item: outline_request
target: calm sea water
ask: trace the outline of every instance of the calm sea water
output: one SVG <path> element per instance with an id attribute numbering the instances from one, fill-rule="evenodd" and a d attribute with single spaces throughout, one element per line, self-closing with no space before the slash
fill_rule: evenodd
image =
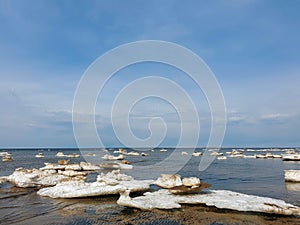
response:
<path id="1" fill-rule="evenodd" d="M 97 224 L 105 223 L 109 224 L 114 217 L 113 224 L 119 221 L 120 225 L 125 218 L 129 219 L 135 215 L 135 213 L 116 204 L 117 196 L 113 196 L 79 199 L 52 199 L 38 196 L 35 189 L 25 189 L 13 187 L 9 184 L 3 183 L 0 189 L 0 224 L 96 224 L 88 222 L 87 218 L 97 218 Z M 212 184 L 212 189 L 226 189 L 243 193 L 282 199 L 290 203 L 300 206 L 300 184 L 287 184 L 284 180 L 284 169 L 300 169 L 300 162 L 286 162 L 279 159 L 256 159 L 232 158 L 228 157 L 227 160 L 215 160 L 206 171 L 200 172 L 198 170 L 199 161 L 202 157 L 192 157 L 183 169 L 178 173 L 184 176 L 196 176 L 208 183 Z M 81 153 L 76 149 L 67 149 L 63 150 L 59 149 L 40 150 L 36 149 L 19 149 L 17 150 L 3 150 L 12 154 L 14 158 L 14 162 L 0 162 L 0 176 L 10 175 L 17 167 L 32 168 L 38 168 L 44 166 L 44 162 L 57 162 L 55 155 L 59 150 L 65 154 L 76 153 Z M 146 151 L 150 156 L 127 156 L 126 158 L 134 165 L 151 164 L 163 160 L 172 150 L 166 152 L 156 151 Z M 34 158 L 38 152 L 44 152 L 44 158 Z M 73 162 L 85 161 L 83 157 L 70 159 Z M 159 224 L 179 224 L 161 220 Z M 249 155 L 260 152 L 244 152 Z M 229 149 L 223 149 L 220 151 L 225 153 Z M 282 152 L 277 152 L 277 154 L 282 154 Z"/>

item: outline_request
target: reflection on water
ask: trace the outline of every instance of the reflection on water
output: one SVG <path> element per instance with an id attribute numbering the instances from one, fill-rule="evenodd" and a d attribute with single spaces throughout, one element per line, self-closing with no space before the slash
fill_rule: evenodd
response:
<path id="1" fill-rule="evenodd" d="M 117 196 L 77 199 L 53 199 L 41 197 L 36 194 L 36 189 L 25 189 L 13 187 L 9 184 L 3 183 L 0 189 L 0 224 L 101 224 L 106 222 L 108 224 L 128 223 L 135 224 L 149 224 L 149 221 L 156 221 L 163 224 L 199 224 L 199 220 L 203 224 L 245 224 L 248 220 L 248 224 L 280 224 L 284 223 L 289 224 L 300 224 L 299 218 L 293 218 L 277 217 L 255 214 L 246 214 L 236 213 L 232 211 L 222 211 L 201 206 L 184 206 L 184 210 L 178 210 L 147 212 L 131 209 L 127 209 L 116 204 Z M 196 176 L 205 182 L 212 184 L 212 189 L 225 189 L 250 194 L 279 198 L 296 205 L 300 205 L 300 183 L 285 183 L 283 171 L 287 169 L 300 169 L 300 162 L 286 162 L 276 159 L 255 159 L 229 158 L 226 160 L 215 160 L 211 166 L 205 171 L 199 172 L 198 167 L 201 157 L 192 157 L 188 163 L 179 173 L 183 176 Z M 43 166 L 45 162 L 57 162 L 55 155 L 58 150 L 44 151 L 45 158 L 35 158 L 37 150 L 8 151 L 13 154 L 15 161 L 7 163 L 0 162 L 0 175 L 10 175 L 17 167 L 32 168 L 38 168 Z M 141 156 L 128 156 L 127 158 L 133 165 L 138 165 L 149 164 L 161 161 L 170 154 L 171 150 L 167 152 L 149 151 L 149 156 L 145 157 Z M 71 159 L 71 162 L 76 162 L 83 161 L 83 157 Z M 73 149 L 71 150 L 64 150 L 64 154 L 69 154 L 77 151 Z M 93 174 L 89 179 L 95 179 L 97 175 Z M 132 174 L 139 171 L 133 171 Z M 198 214 L 195 210 L 199 210 Z"/>
<path id="2" fill-rule="evenodd" d="M 300 192 L 300 183 L 290 182 L 286 182 L 286 188 L 288 192 Z"/>

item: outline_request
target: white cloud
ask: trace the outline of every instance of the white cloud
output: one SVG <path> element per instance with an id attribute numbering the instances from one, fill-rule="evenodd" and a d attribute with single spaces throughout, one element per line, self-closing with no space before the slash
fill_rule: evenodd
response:
<path id="1" fill-rule="evenodd" d="M 231 116 L 229 117 L 228 118 L 228 122 L 237 122 L 244 121 L 246 118 L 242 116 Z"/>
<path id="2" fill-rule="evenodd" d="M 288 115 L 286 115 L 278 113 L 272 113 L 270 114 L 266 114 L 261 116 L 261 119 L 266 120 L 274 120 L 283 119 L 288 117 Z"/>

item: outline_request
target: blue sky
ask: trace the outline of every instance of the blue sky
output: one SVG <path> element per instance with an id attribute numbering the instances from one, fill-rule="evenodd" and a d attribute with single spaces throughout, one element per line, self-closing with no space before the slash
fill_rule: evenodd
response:
<path id="1" fill-rule="evenodd" d="M 76 146 L 72 128 L 72 109 L 73 97 L 78 83 L 85 70 L 96 58 L 113 48 L 128 42 L 151 39 L 175 42 L 190 49 L 200 56 L 212 70 L 221 86 L 226 103 L 228 120 L 224 146 L 300 146 L 300 92 L 299 88 L 300 80 L 300 1 L 258 1 L 254 0 L 202 1 L 56 1 L 30 1 L 0 0 L 0 147 L 72 147 Z M 99 98 L 96 120 L 100 135 L 104 143 L 111 146 L 120 144 L 114 135 L 112 128 L 107 121 L 110 103 L 116 92 L 132 79 L 136 78 L 152 69 L 156 75 L 160 71 L 180 82 L 190 93 L 198 109 L 203 132 L 198 145 L 205 146 L 209 131 L 209 110 L 203 94 L 197 89 L 177 71 L 156 66 L 127 69 L 123 74 L 132 74 L 131 79 L 119 73 L 110 82 L 105 95 Z M 131 114 L 141 116 L 162 115 L 166 121 L 176 121 L 173 108 L 159 100 L 147 99 L 135 108 Z M 131 118 L 134 131 L 141 137 L 149 135 L 147 121 L 135 120 Z M 179 133 L 169 131 L 163 145 L 175 145 Z M 176 123 L 173 123 L 172 131 L 178 128 Z M 157 104 L 154 108 L 149 106 Z"/>

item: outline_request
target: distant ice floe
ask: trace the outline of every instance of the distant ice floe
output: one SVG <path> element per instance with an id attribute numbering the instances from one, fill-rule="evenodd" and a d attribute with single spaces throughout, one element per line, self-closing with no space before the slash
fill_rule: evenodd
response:
<path id="1" fill-rule="evenodd" d="M 282 160 L 285 161 L 300 161 L 300 154 L 294 153 L 290 153 L 292 154 L 285 154 L 282 156 Z"/>
<path id="2" fill-rule="evenodd" d="M 124 159 L 124 155 L 122 154 L 120 154 L 117 156 L 106 154 L 102 157 L 102 159 L 107 160 L 123 160 Z"/>
<path id="3" fill-rule="evenodd" d="M 0 152 L 0 156 L 2 157 L 2 162 L 9 162 L 14 161 L 14 160 L 11 154 L 7 152 Z"/>
<path id="4" fill-rule="evenodd" d="M 62 152 L 57 152 L 56 157 L 67 157 L 67 155 L 66 155 Z"/>

